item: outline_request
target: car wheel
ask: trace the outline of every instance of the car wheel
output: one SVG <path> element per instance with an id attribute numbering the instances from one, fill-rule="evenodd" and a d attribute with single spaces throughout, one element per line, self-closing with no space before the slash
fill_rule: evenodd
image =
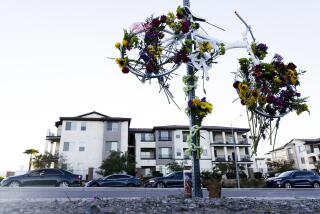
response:
<path id="1" fill-rule="evenodd" d="M 313 183 L 313 188 L 320 188 L 320 184 L 318 182 L 314 182 L 316 183 Z"/>
<path id="2" fill-rule="evenodd" d="M 135 187 L 135 185 L 131 183 L 127 184 L 127 187 Z"/>
<path id="3" fill-rule="evenodd" d="M 156 184 L 156 188 L 165 188 L 166 187 L 164 183 L 162 182 L 160 182 Z"/>
<path id="4" fill-rule="evenodd" d="M 17 181 L 14 181 L 10 182 L 11 183 L 7 186 L 12 187 L 20 187 L 21 186 L 19 182 Z"/>
<path id="5" fill-rule="evenodd" d="M 59 182 L 59 187 L 68 187 L 69 185 L 69 183 L 65 181 L 64 181 L 60 183 Z"/>
<path id="6" fill-rule="evenodd" d="M 292 188 L 292 186 L 290 182 L 286 182 L 284 185 L 285 188 Z"/>

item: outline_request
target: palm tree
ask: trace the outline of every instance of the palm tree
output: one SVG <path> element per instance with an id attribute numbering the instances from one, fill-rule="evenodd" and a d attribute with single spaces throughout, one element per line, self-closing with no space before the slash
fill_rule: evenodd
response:
<path id="1" fill-rule="evenodd" d="M 35 149 L 28 149 L 23 152 L 24 153 L 30 155 L 29 163 L 29 167 L 28 171 L 32 170 L 31 169 L 32 160 L 32 156 L 38 153 L 39 153 L 39 151 Z"/>

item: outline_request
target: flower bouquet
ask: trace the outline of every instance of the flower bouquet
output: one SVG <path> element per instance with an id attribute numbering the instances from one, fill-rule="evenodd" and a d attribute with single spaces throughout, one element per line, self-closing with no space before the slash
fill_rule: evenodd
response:
<path id="1" fill-rule="evenodd" d="M 270 63 L 262 62 L 256 65 L 251 58 L 243 58 L 239 59 L 240 68 L 237 74 L 238 79 L 234 82 L 233 86 L 237 91 L 241 104 L 246 106 L 247 108 L 249 122 L 254 145 L 253 145 L 255 153 L 259 141 L 262 137 L 264 140 L 268 134 L 271 141 L 272 135 L 274 135 L 274 142 L 279 124 L 280 118 L 292 111 L 295 111 L 298 115 L 305 111 L 309 111 L 306 102 L 306 98 L 301 98 L 301 94 L 297 91 L 297 87 L 300 83 L 299 78 L 306 71 L 297 70 L 295 63 L 284 63 L 281 55 L 275 54 Z M 263 60 L 267 54 L 267 46 L 261 43 L 259 44 L 253 43 L 251 47 L 254 54 L 259 60 Z M 272 128 L 272 121 L 276 120 L 276 124 Z"/>

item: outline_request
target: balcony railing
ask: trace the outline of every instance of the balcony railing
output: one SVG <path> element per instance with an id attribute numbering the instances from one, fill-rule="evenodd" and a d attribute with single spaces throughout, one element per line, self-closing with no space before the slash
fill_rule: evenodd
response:
<path id="1" fill-rule="evenodd" d="M 306 150 L 307 154 L 315 153 L 314 152 L 314 150 Z"/>
<path id="2" fill-rule="evenodd" d="M 155 155 L 140 155 L 140 159 L 143 160 L 154 160 L 155 159 Z"/>
<path id="3" fill-rule="evenodd" d="M 159 154 L 159 159 L 172 159 L 172 154 Z"/>
<path id="4" fill-rule="evenodd" d="M 249 143 L 245 140 L 241 140 L 237 142 L 239 143 L 237 144 L 245 145 L 249 145 Z"/>
<path id="5" fill-rule="evenodd" d="M 226 160 L 225 156 L 217 156 L 215 159 L 215 161 L 221 162 L 225 162 Z"/>
<path id="6" fill-rule="evenodd" d="M 161 141 L 170 141 L 173 139 L 170 137 L 159 137 L 158 140 Z"/>
<path id="7" fill-rule="evenodd" d="M 240 156 L 240 161 L 251 161 L 250 156 L 248 155 L 243 155 L 245 156 Z"/>

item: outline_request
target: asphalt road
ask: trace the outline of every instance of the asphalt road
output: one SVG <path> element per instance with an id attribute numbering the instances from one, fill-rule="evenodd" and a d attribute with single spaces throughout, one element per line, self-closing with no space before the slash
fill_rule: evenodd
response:
<path id="1" fill-rule="evenodd" d="M 104 187 L 92 187 L 88 188 L 84 187 L 72 187 L 68 188 L 52 187 L 28 187 L 10 188 L 4 187 L 0 189 L 0 200 L 21 199 L 56 199 L 87 198 L 92 198 L 96 197 L 105 198 L 109 197 L 116 198 L 137 198 L 146 197 L 151 198 L 167 196 L 172 195 L 183 195 L 183 188 L 168 188 L 164 189 L 148 188 L 136 188 L 132 187 L 128 188 Z M 203 190 L 204 197 L 208 197 L 208 193 L 206 189 Z"/>
<path id="2" fill-rule="evenodd" d="M 243 188 L 239 189 L 235 188 L 223 188 L 222 191 L 222 196 L 228 198 L 255 198 L 276 199 L 320 199 L 320 188 L 316 189 L 312 188 L 293 188 L 289 189 L 279 188 Z"/>
<path id="3" fill-rule="evenodd" d="M 48 187 L 21 187 L 19 188 L 0 188 L 0 200 L 29 199 L 63 199 L 86 198 L 93 198 L 95 197 L 106 198 L 110 197 L 115 198 L 137 198 L 144 197 L 153 198 L 174 195 L 183 195 L 183 188 L 167 188 L 163 189 L 145 188 L 105 188 L 99 187 L 95 188 L 75 187 L 70 188 Z M 231 198 L 254 198 L 277 199 L 320 199 L 320 189 L 307 188 L 309 189 L 301 188 L 284 189 L 268 188 L 243 188 L 239 189 L 235 188 L 224 188 L 222 191 L 222 197 Z M 208 193 L 206 189 L 203 189 L 204 197 L 208 197 Z"/>

